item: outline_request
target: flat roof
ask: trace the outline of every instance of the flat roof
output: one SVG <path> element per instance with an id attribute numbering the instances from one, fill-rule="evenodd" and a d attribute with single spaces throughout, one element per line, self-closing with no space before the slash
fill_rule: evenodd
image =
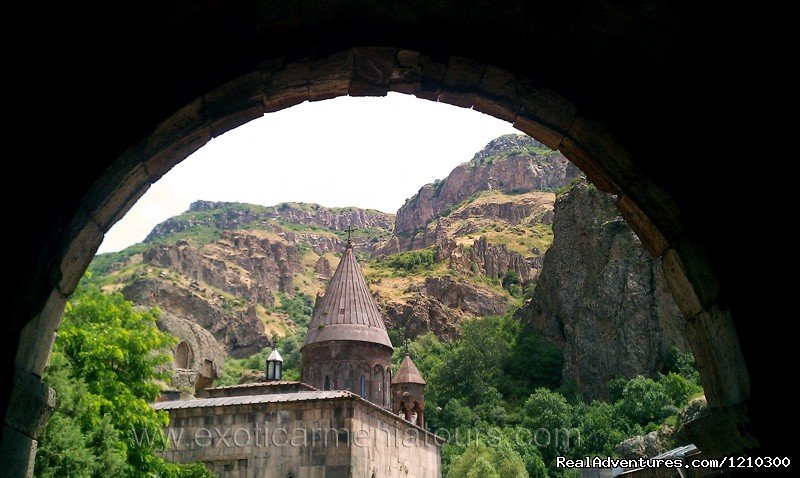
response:
<path id="1" fill-rule="evenodd" d="M 208 398 L 197 398 L 185 400 L 180 400 L 156 402 L 152 406 L 157 410 L 170 410 L 194 408 L 203 408 L 230 405 L 236 405 L 255 404 L 288 402 L 301 401 L 324 400 L 340 398 L 344 398 L 353 395 L 349 392 L 345 391 L 304 391 L 298 392 L 257 395 L 251 395 L 224 397 Z"/>
<path id="2" fill-rule="evenodd" d="M 309 390 L 318 390 L 314 387 L 301 381 L 270 381 L 266 382 L 259 382 L 240 384 L 225 386 L 213 387 L 205 388 L 206 391 L 227 390 L 245 389 L 250 388 L 273 386 L 288 386 L 295 385 L 306 388 Z"/>

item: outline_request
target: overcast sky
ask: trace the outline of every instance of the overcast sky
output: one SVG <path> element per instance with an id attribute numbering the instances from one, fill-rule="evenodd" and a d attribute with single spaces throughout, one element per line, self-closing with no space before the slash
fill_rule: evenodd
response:
<path id="1" fill-rule="evenodd" d="M 355 206 L 393 213 L 424 184 L 445 176 L 458 164 L 468 160 L 490 140 L 503 134 L 518 133 L 509 124 L 478 112 L 398 94 L 380 98 L 361 98 L 343 97 L 315 103 L 306 103 L 262 117 L 214 139 L 174 168 L 148 190 L 128 214 L 108 232 L 98 252 L 117 251 L 143 240 L 154 225 L 188 209 L 189 204 L 197 199 L 244 202 L 266 205 L 289 201 L 318 203 L 324 206 Z"/>

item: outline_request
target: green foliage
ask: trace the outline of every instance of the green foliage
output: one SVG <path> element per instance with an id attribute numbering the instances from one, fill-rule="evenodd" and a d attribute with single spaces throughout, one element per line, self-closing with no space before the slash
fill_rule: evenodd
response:
<path id="1" fill-rule="evenodd" d="M 129 247 L 121 251 L 95 255 L 88 269 L 91 277 L 105 275 L 111 272 L 129 259 L 133 255 L 140 253 L 147 249 L 148 245 L 139 243 Z"/>
<path id="2" fill-rule="evenodd" d="M 289 296 L 281 292 L 277 294 L 281 304 L 275 309 L 289 316 L 289 318 L 304 330 L 310 325 L 311 316 L 313 312 L 314 299 L 309 295 L 296 290 L 294 296 Z"/>
<path id="3" fill-rule="evenodd" d="M 691 352 L 683 353 L 674 345 L 668 350 L 665 363 L 662 373 L 666 375 L 670 373 L 676 373 L 691 381 L 699 383 L 699 374 L 697 370 L 695 359 Z"/>
<path id="4" fill-rule="evenodd" d="M 560 196 L 566 193 L 576 185 L 585 181 L 586 181 L 585 175 L 581 174 L 572 179 L 569 183 L 563 186 L 556 191 L 556 196 Z"/>
<path id="5" fill-rule="evenodd" d="M 432 269 L 435 264 L 435 252 L 431 249 L 424 249 L 398 253 L 387 256 L 382 263 L 385 266 L 396 270 L 414 273 Z"/>
<path id="6" fill-rule="evenodd" d="M 295 289 L 295 294 L 291 296 L 278 292 L 279 305 L 269 311 L 278 312 L 285 314 L 298 325 L 298 331 L 290 335 L 274 338 L 275 345 L 280 352 L 283 359 L 282 379 L 292 381 L 300 380 L 301 358 L 300 351 L 307 329 L 310 324 L 314 300 L 311 296 Z M 227 358 L 222 376 L 215 382 L 215 386 L 228 386 L 240 383 L 244 375 L 251 372 L 264 372 L 266 367 L 266 359 L 272 350 L 271 346 L 266 348 L 251 356 L 239 359 Z"/>
<path id="7" fill-rule="evenodd" d="M 563 364 L 563 354 L 561 350 L 543 337 L 530 326 L 520 326 L 515 339 L 504 360 L 503 365 L 504 379 L 501 388 L 507 400 L 516 401 L 528 395 L 531 390 L 543 387 L 554 389 L 560 386 Z"/>
<path id="8" fill-rule="evenodd" d="M 642 426 L 653 423 L 658 423 L 677 412 L 675 404 L 667 393 L 664 385 L 646 377 L 639 376 L 630 380 L 624 387 L 621 399 L 615 405 L 619 413 L 629 421 Z"/>
<path id="9" fill-rule="evenodd" d="M 272 347 L 267 347 L 259 352 L 248 357 L 238 359 L 230 358 L 226 360 L 222 376 L 215 382 L 215 386 L 227 386 L 239 384 L 246 373 L 251 372 L 266 372 L 266 359 L 272 351 Z M 300 349 L 304 340 L 305 332 L 274 338 L 275 344 L 283 357 L 282 380 L 296 381 L 300 379 L 301 359 Z"/>
<path id="10" fill-rule="evenodd" d="M 580 433 L 580 447 L 576 455 L 614 456 L 616 445 L 631 436 L 640 433 L 641 429 L 618 417 L 612 404 L 598 401 L 594 401 L 590 404 L 579 404 L 575 409 L 575 417 Z"/>
<path id="11" fill-rule="evenodd" d="M 524 413 L 523 426 L 530 430 L 541 452 L 546 463 L 550 462 L 558 455 L 565 455 L 570 449 L 570 445 L 574 445 L 570 438 L 577 435 L 573 432 L 572 422 L 573 418 L 573 407 L 568 403 L 563 395 L 545 388 L 539 388 L 527 399 L 524 405 Z"/>
<path id="12" fill-rule="evenodd" d="M 168 423 L 168 414 L 154 410 L 149 404 L 159 395 L 160 388 L 156 381 L 168 378 L 163 366 L 172 359 L 165 351 L 177 343 L 174 338 L 158 330 L 155 324 L 157 310 L 139 312 L 119 294 L 105 295 L 95 286 L 84 281 L 68 303 L 44 380 L 57 391 L 58 402 L 55 413 L 47 425 L 40 440 L 35 471 L 37 477 L 65 476 L 94 477 L 183 476 L 191 477 L 212 476 L 208 472 L 179 475 L 184 467 L 167 464 L 155 454 L 157 442 L 138 441 L 134 432 L 146 431 L 156 437 Z"/>
<path id="13" fill-rule="evenodd" d="M 486 477 L 507 478 L 528 478 L 529 474 L 526 469 L 525 462 L 518 452 L 511 446 L 510 441 L 500 435 L 496 436 L 496 443 L 494 434 L 492 440 L 494 445 L 491 449 L 480 441 L 473 442 L 456 458 L 448 468 L 447 478 L 482 478 Z"/>

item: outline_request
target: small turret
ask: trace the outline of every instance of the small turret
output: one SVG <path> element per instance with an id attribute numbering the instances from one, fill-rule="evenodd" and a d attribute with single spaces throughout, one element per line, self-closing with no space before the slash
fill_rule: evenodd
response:
<path id="1" fill-rule="evenodd" d="M 406 420 L 424 428 L 424 411 L 425 407 L 424 396 L 424 390 L 426 383 L 416 366 L 411 359 L 407 352 L 400 366 L 391 382 L 392 404 L 392 411 L 396 414 L 402 414 Z"/>
<path id="2" fill-rule="evenodd" d="M 282 376 L 282 365 L 283 361 L 281 356 L 277 349 L 273 349 L 267 360 L 266 381 L 280 381 Z"/>

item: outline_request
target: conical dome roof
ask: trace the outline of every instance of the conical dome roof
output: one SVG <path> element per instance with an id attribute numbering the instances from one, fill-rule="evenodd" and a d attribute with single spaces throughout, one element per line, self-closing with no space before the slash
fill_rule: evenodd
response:
<path id="1" fill-rule="evenodd" d="M 347 245 L 340 262 L 329 283 L 324 295 L 318 299 L 303 346 L 326 341 L 357 341 L 377 343 L 392 348 L 383 319 L 365 281 L 350 244 Z"/>
<path id="2" fill-rule="evenodd" d="M 425 385 L 426 383 L 424 379 L 407 352 L 396 374 L 392 378 L 391 383 L 395 384 L 412 383 Z"/>

